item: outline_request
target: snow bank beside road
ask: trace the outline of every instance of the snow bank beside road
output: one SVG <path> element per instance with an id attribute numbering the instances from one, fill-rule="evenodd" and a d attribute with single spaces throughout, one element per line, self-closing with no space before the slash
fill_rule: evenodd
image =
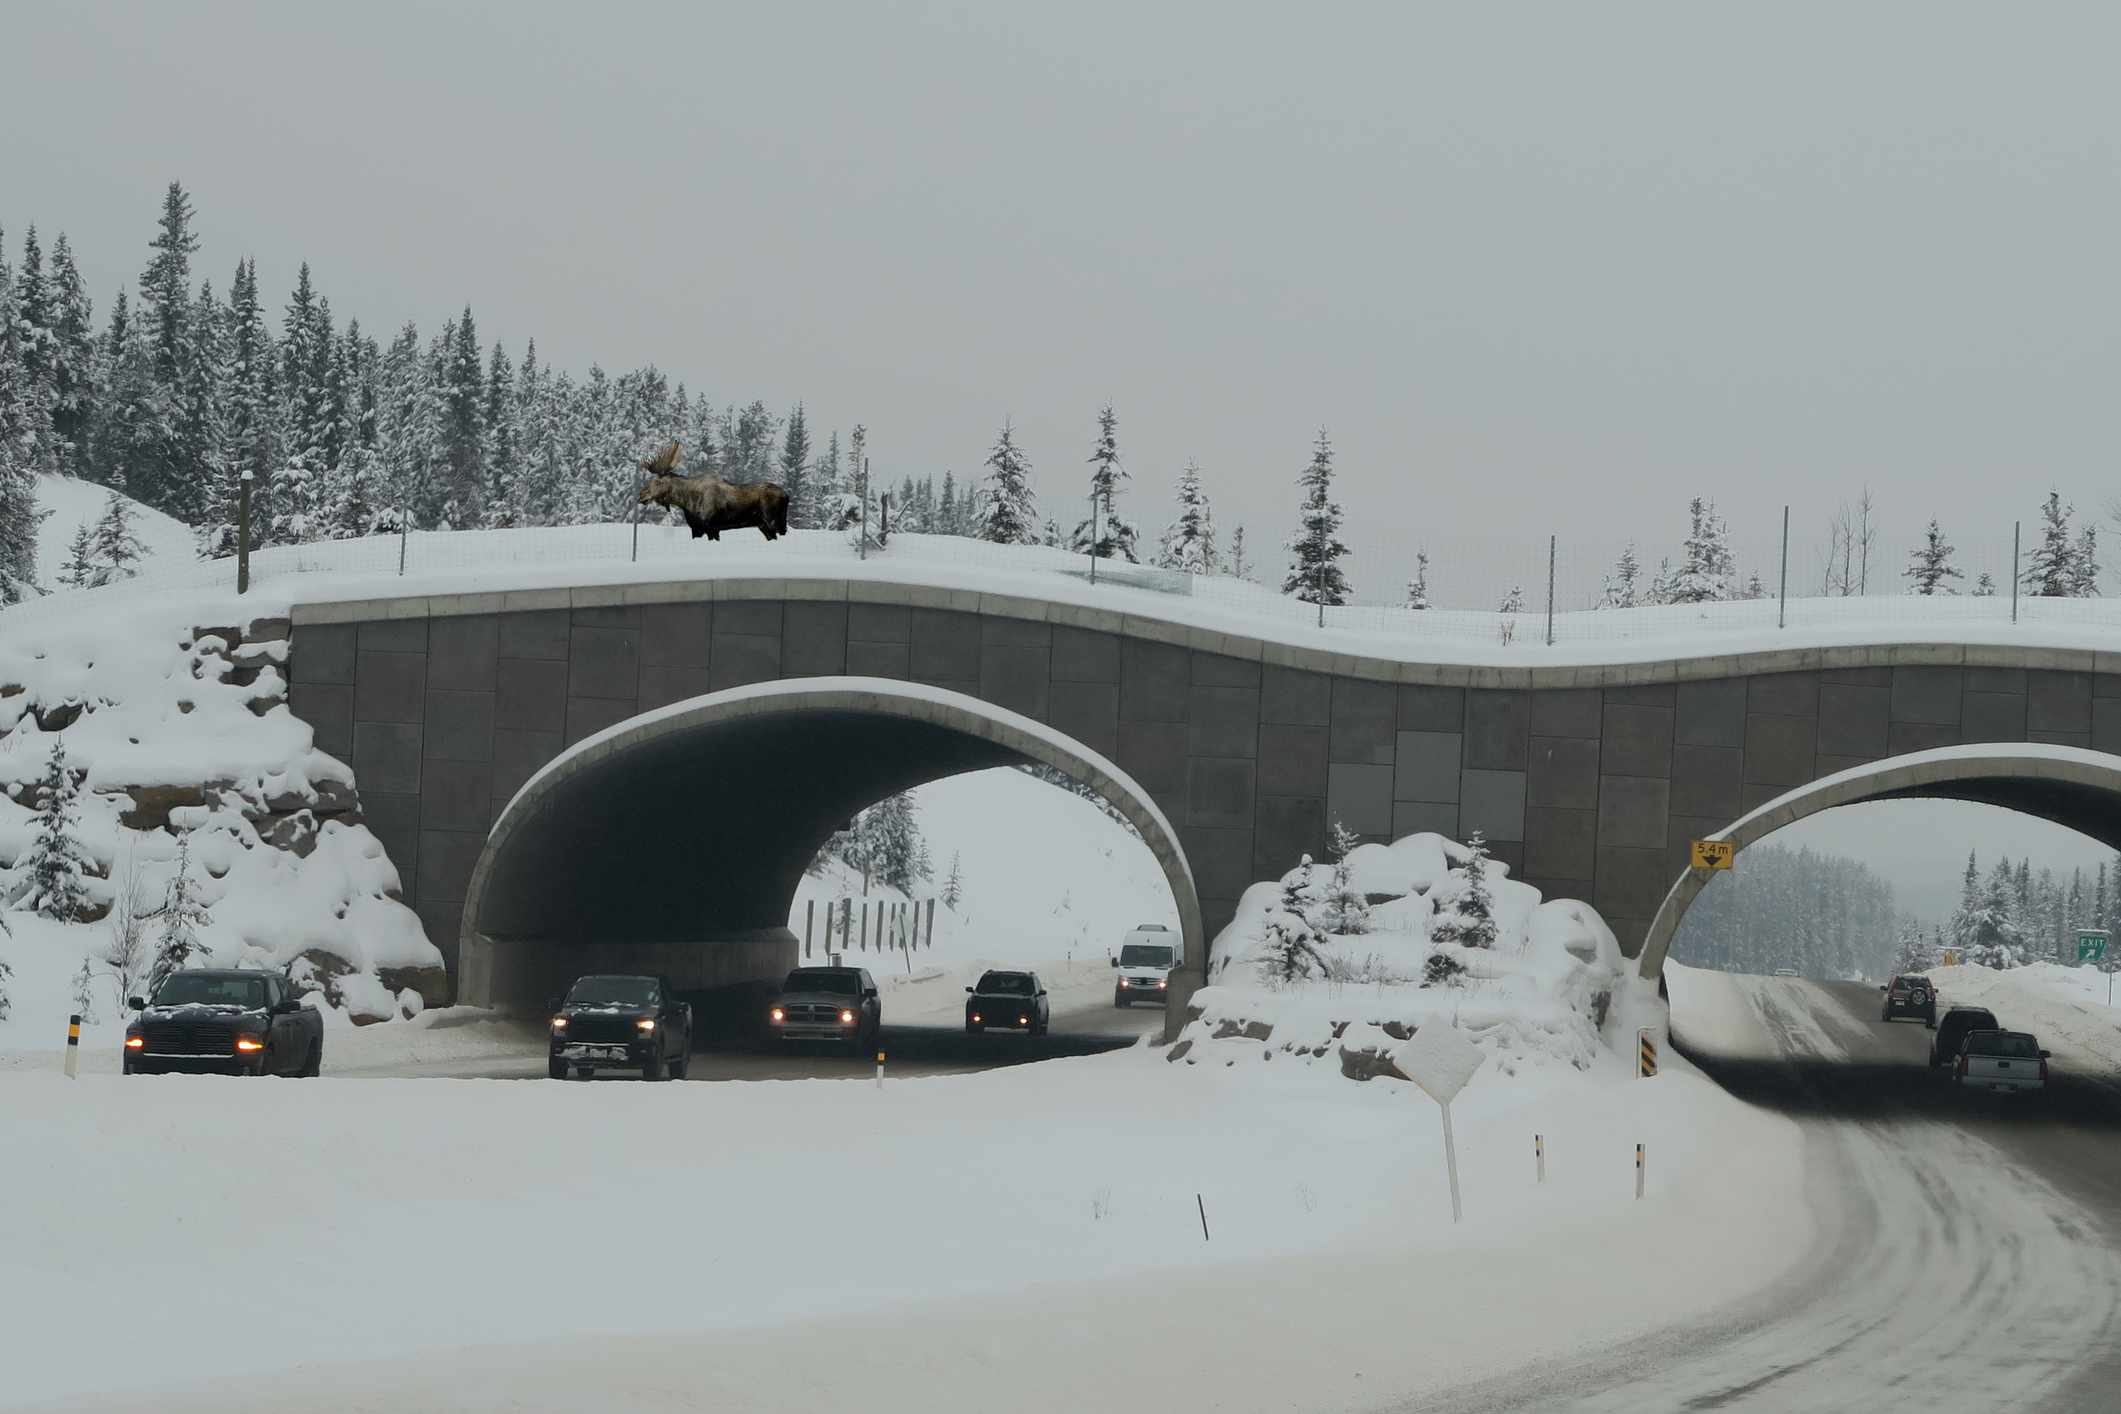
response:
<path id="1" fill-rule="evenodd" d="M 933 1350 L 940 1320 L 1027 1352 L 1055 1337 L 1054 1303 L 1070 1312 L 1067 1339 L 1125 1354 L 1043 1370 L 1017 1407 L 1061 1409 L 1149 1402 L 1176 1345 L 1143 1341 L 1147 1330 L 1204 1338 L 1250 1331 L 1244 1359 L 1187 1365 L 1187 1387 L 1204 1407 L 1317 1407 L 1366 1402 L 1653 1326 L 1738 1297 L 1787 1268 L 1809 1239 L 1791 1124 L 1740 1105 L 1680 1067 L 1650 1083 L 1558 1069 L 1513 1084 L 1478 1075 L 1454 1108 L 1468 1220 L 1451 1226 L 1434 1107 L 1399 1083 L 1321 1088 L 1293 1070 L 1167 1067 L 1147 1049 L 930 1081 L 593 1086 L 474 1081 L 132 1079 L 0 1073 L 11 1150 L 50 1160 L 18 1167 L 0 1218 L 0 1293 L 12 1353 L 0 1406 L 78 1394 L 107 1409 L 122 1386 L 210 1378 L 225 1409 L 236 1373 L 348 1358 L 366 1361 L 353 1382 L 304 1371 L 274 1396 L 325 1410 L 416 1368 L 427 1392 L 397 1407 L 458 1407 L 457 1348 L 666 1335 L 690 1351 L 679 1388 L 709 1394 L 767 1329 L 828 1318 L 887 1323 L 911 1349 Z M 244 1339 L 228 1340 L 229 1302 L 170 1302 L 128 1328 L 126 1360 L 105 1360 L 96 1311 L 117 1271 L 134 1291 L 256 1292 L 257 1256 L 299 1254 L 240 1316 Z M 950 1406 L 951 1379 L 926 1359 L 861 1371 L 868 1408 Z M 670 1400 L 670 1371 L 599 1363 L 604 1398 Z M 808 1407 L 820 1391 L 732 1382 L 712 1404 Z M 611 1252 L 631 1253 L 621 1302 L 554 1299 L 607 1285 Z M 578 1408 L 583 1389 L 560 1382 L 507 1408 Z M 1649 1201 L 1631 1197 L 1636 1141 L 1651 1152 Z M 1548 1143 L 1548 1185 L 1534 1184 L 1532 1133 Z M 1256 1340 L 1262 1300 L 1274 1308 L 1272 1354 Z M 1214 1241 L 1202 1242 L 1194 1194 L 1204 1197 Z M 229 1155 L 241 1153 L 241 1201 L 230 1188 Z"/>
<path id="2" fill-rule="evenodd" d="M 2121 1008 L 2108 1006 L 2108 975 L 2089 967 L 2075 968 L 2037 962 L 2022 968 L 1999 970 L 1970 965 L 1934 968 L 1927 973 L 1937 987 L 1941 1009 L 1954 1005 L 1987 1006 L 2007 1028 L 2035 1032 L 2060 1063 L 2094 1061 L 2105 1068 L 2121 1069 Z"/>

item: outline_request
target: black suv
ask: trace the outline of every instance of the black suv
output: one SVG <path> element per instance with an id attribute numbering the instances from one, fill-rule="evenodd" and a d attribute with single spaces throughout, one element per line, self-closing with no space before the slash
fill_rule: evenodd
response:
<path id="1" fill-rule="evenodd" d="M 990 1029 L 1016 1029 L 1035 1036 L 1046 1035 L 1050 1020 L 1050 1005 L 1047 991 L 1035 973 L 1023 971 L 987 971 L 977 985 L 966 987 L 965 1028 L 968 1034 L 977 1034 Z"/>
<path id="2" fill-rule="evenodd" d="M 563 1080 L 571 1070 L 582 1079 L 601 1069 L 638 1069 L 643 1080 L 683 1079 L 688 1072 L 692 1038 L 691 1005 L 677 999 L 665 978 L 640 975 L 595 975 L 579 978 L 565 996 L 555 1002 L 551 1019 L 548 1075 Z"/>
<path id="3" fill-rule="evenodd" d="M 131 998 L 128 1004 L 142 1014 L 127 1027 L 122 1066 L 123 1074 L 200 1073 L 313 1076 L 320 1074 L 323 1044 L 323 1018 L 317 1010 L 304 1006 L 287 979 L 277 972 L 248 969 L 202 969 L 175 972 L 163 981 L 150 1000 Z"/>
<path id="4" fill-rule="evenodd" d="M 873 1048 L 882 1025 L 879 987 L 865 968 L 843 967 L 800 967 L 787 974 L 779 1001 L 767 1014 L 772 1035 L 782 1042 L 817 1040 L 846 1043 L 857 1052 Z"/>
<path id="5" fill-rule="evenodd" d="M 1909 1015 L 1920 1016 L 1926 1025 L 1935 1026 L 1937 1018 L 1935 992 L 1928 978 L 1917 975 L 1897 975 L 1879 989 L 1884 993 L 1882 1020 L 1889 1022 L 1900 1016 Z"/>
<path id="6" fill-rule="evenodd" d="M 1934 1068 L 1949 1066 L 1955 1062 L 1965 1037 L 1971 1031 L 2004 1029 L 1991 1010 L 1978 1007 L 1951 1007 L 1936 1021 L 1929 1064 Z"/>

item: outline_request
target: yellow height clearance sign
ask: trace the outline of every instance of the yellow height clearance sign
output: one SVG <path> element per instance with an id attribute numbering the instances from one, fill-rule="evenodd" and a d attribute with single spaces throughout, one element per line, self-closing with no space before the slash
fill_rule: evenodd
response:
<path id="1" fill-rule="evenodd" d="M 1737 848 L 1731 841 L 1704 839 L 1694 839 L 1691 845 L 1691 867 L 1698 869 L 1726 870 L 1732 868 Z"/>

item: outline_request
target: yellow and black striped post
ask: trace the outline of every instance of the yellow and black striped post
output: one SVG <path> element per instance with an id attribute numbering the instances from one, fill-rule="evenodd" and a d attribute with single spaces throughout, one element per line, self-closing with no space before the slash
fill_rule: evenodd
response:
<path id="1" fill-rule="evenodd" d="M 1643 1197 L 1645 1172 L 1645 1145 L 1639 1142 L 1635 1147 L 1635 1197 L 1639 1200 Z"/>
<path id="2" fill-rule="evenodd" d="M 1545 1160 L 1543 1140 L 1543 1135 L 1535 1134 L 1535 1154 L 1537 1182 L 1543 1184 L 1545 1180 Z"/>
<path id="3" fill-rule="evenodd" d="M 883 1086 L 886 1053 L 880 1049 L 876 1054 L 876 1085 L 880 1090 Z"/>
<path id="4" fill-rule="evenodd" d="M 80 1014 L 71 1014 L 69 1021 L 67 1044 L 64 1065 L 64 1073 L 70 1079 L 77 1076 L 81 1018 Z"/>
<path id="5" fill-rule="evenodd" d="M 1650 1028 L 1640 1028 L 1638 1033 L 1639 1049 L 1638 1075 L 1642 1078 L 1654 1077 L 1658 1072 L 1658 1058 L 1656 1041 Z"/>

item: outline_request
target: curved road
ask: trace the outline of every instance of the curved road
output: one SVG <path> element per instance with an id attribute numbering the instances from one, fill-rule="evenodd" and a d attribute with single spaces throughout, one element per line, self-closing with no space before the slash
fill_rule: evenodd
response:
<path id="1" fill-rule="evenodd" d="M 1818 1245 L 1794 1273 L 1738 1308 L 1592 1356 L 1531 1369 L 1420 1401 L 1424 1414 L 1511 1410 L 1580 1411 L 1921 1409 L 1926 1414 L 2000 1410 L 2111 1414 L 2121 1401 L 2121 1091 L 2111 1081 L 2057 1073 L 2051 1092 L 2032 1104 L 1957 1093 L 1926 1065 L 1930 1032 L 1916 1022 L 1881 1023 L 1875 986 L 1743 978 L 1777 1053 L 1736 1056 L 1689 1037 L 1683 1004 L 1673 1008 L 1674 1045 L 1733 1094 L 1800 1118 L 1813 1159 L 1812 1201 L 1822 1220 Z"/>

